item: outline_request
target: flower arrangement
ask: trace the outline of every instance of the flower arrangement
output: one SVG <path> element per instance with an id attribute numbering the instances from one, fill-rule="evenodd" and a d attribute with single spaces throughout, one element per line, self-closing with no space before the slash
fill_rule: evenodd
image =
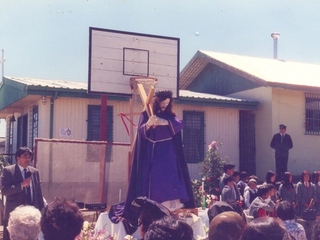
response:
<path id="1" fill-rule="evenodd" d="M 96 232 L 94 230 L 94 225 L 89 223 L 88 221 L 84 221 L 82 229 L 80 234 L 77 240 L 113 240 L 113 238 L 106 230 L 106 226 L 103 227 L 100 231 Z"/>
<path id="2" fill-rule="evenodd" d="M 214 203 L 218 198 L 220 194 L 219 183 L 220 177 L 223 173 L 223 166 L 226 160 L 221 158 L 218 149 L 223 144 L 213 141 L 208 145 L 208 149 L 206 153 L 205 157 L 203 161 L 199 163 L 200 172 L 201 180 L 192 180 L 192 188 L 197 208 L 198 207 L 208 207 Z"/>

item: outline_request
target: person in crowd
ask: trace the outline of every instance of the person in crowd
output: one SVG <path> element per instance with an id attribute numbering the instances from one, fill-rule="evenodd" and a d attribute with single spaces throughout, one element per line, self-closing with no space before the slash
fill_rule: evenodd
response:
<path id="1" fill-rule="evenodd" d="M 233 181 L 233 179 L 230 175 L 229 177 L 224 178 L 225 187 L 223 189 L 221 195 L 221 200 L 226 202 L 230 205 L 231 205 L 233 209 L 239 213 L 241 213 L 242 209 L 241 208 L 242 205 L 239 199 L 237 199 L 237 195 L 236 192 L 237 188 Z"/>
<path id="2" fill-rule="evenodd" d="M 241 171 L 240 174 L 240 179 L 237 183 L 237 186 L 239 190 L 241 196 L 244 197 L 244 190 L 247 185 L 248 179 L 248 175 L 246 171 Z"/>
<path id="3" fill-rule="evenodd" d="M 10 215 L 7 228 L 10 235 L 10 239 L 13 240 L 38 240 L 41 229 L 40 225 L 41 215 L 40 211 L 36 208 L 32 206 L 28 205 L 23 205 L 16 207 L 10 214 Z"/>
<path id="4" fill-rule="evenodd" d="M 56 198 L 51 202 L 43 209 L 41 220 L 41 229 L 43 234 L 44 240 L 73 240 L 80 234 L 84 221 L 83 216 L 76 203 L 71 202 L 65 199 Z"/>
<path id="5" fill-rule="evenodd" d="M 249 180 L 254 179 L 257 183 L 258 185 L 258 181 L 259 181 L 257 176 L 255 175 L 251 175 L 248 177 L 248 181 L 251 181 Z M 244 192 L 249 189 L 248 183 L 245 187 Z"/>
<path id="6" fill-rule="evenodd" d="M 289 155 L 289 150 L 293 148 L 293 144 L 292 139 L 290 135 L 286 133 L 286 127 L 284 124 L 280 124 L 279 127 L 279 133 L 275 134 L 272 139 L 270 145 L 271 148 L 275 149 L 275 158 L 276 172 L 279 179 L 277 180 L 282 180 L 282 175 L 283 177 L 284 172 L 287 172 L 287 167 Z"/>
<path id="7" fill-rule="evenodd" d="M 219 188 L 220 186 L 220 190 L 222 193 L 222 189 L 223 189 L 225 185 L 224 182 L 224 178 L 232 176 L 235 170 L 235 164 L 233 163 L 225 162 L 223 168 L 224 172 L 220 179 Z"/>
<path id="8" fill-rule="evenodd" d="M 149 117 L 146 111 L 142 112 L 139 122 L 134 154 L 128 191 L 123 214 L 124 219 L 131 216 L 130 207 L 131 203 L 136 197 L 145 196 L 153 200 L 166 206 L 168 209 L 173 210 L 184 207 L 191 208 L 195 207 L 195 203 L 191 185 L 191 182 L 185 157 L 182 142 L 181 132 L 185 125 L 183 121 L 177 117 L 173 110 L 173 99 L 171 91 L 157 91 L 153 99 L 152 111 L 153 115 Z"/>
<path id="9" fill-rule="evenodd" d="M 320 215 L 320 173 L 319 171 L 315 171 L 313 174 L 313 176 L 312 181 L 315 186 L 316 194 L 315 200 L 315 204 L 314 205 L 318 215 Z"/>
<path id="10" fill-rule="evenodd" d="M 295 209 L 296 205 L 296 192 L 293 183 L 293 177 L 291 172 L 285 172 L 283 176 L 283 181 L 280 186 L 279 188 L 279 192 L 280 198 L 282 201 L 287 201 L 293 205 Z"/>
<path id="11" fill-rule="evenodd" d="M 257 184 L 256 180 L 252 178 L 253 179 L 250 179 L 248 183 L 249 189 L 246 190 L 244 194 L 244 196 L 245 208 L 248 209 L 253 200 L 256 198 L 258 193 Z"/>
<path id="12" fill-rule="evenodd" d="M 208 210 L 207 214 L 209 219 L 209 223 L 211 222 L 213 218 L 215 218 L 218 214 L 229 211 L 235 212 L 235 211 L 231 205 L 226 202 L 222 201 L 217 201 L 213 203 Z"/>
<path id="13" fill-rule="evenodd" d="M 270 170 L 266 173 L 265 180 L 266 181 L 262 184 L 273 184 L 276 188 L 276 175 L 277 177 L 276 173 Z"/>
<path id="14" fill-rule="evenodd" d="M 188 225 L 185 221 L 174 218 L 169 216 L 165 216 L 165 217 L 158 219 L 151 223 L 147 231 L 144 236 L 144 240 L 193 240 L 193 231 L 190 225 Z"/>
<path id="15" fill-rule="evenodd" d="M 219 214 L 210 222 L 209 231 L 209 240 L 218 240 L 216 239 L 223 240 L 223 239 L 230 240 L 239 240 L 239 238 L 243 232 L 245 228 L 246 225 L 243 219 L 238 213 L 232 211 L 228 211 Z"/>
<path id="16" fill-rule="evenodd" d="M 230 176 L 225 178 L 224 179 L 224 183 L 225 185 L 222 191 L 221 196 L 221 200 L 226 202 L 232 205 L 236 203 L 236 195 L 233 182 L 233 178 Z"/>
<path id="17" fill-rule="evenodd" d="M 258 188 L 258 190 L 257 197 L 253 200 L 249 207 L 248 214 L 250 216 L 254 216 L 252 217 L 256 218 L 264 216 L 269 215 L 269 213 L 273 213 L 274 212 L 275 204 L 271 199 L 269 196 L 270 196 L 270 190 L 268 186 L 267 185 L 263 185 Z"/>
<path id="18" fill-rule="evenodd" d="M 314 207 L 314 201 L 316 198 L 316 193 L 314 184 L 312 183 L 310 179 L 310 175 L 309 171 L 305 170 L 304 170 L 301 175 L 300 180 L 297 184 L 296 189 L 297 199 L 298 209 L 298 213 L 297 211 L 298 216 L 302 216 L 302 212 L 307 209 Z"/>
<path id="19" fill-rule="evenodd" d="M 276 180 L 277 174 L 272 171 L 269 170 L 266 174 L 265 181 L 266 182 L 262 183 L 268 185 L 269 184 L 273 185 L 275 190 L 275 194 L 271 194 L 270 196 L 272 200 L 276 203 L 279 199 L 279 194 L 277 190 L 278 189 L 277 187 Z M 272 190 L 274 189 L 272 188 L 271 188 Z"/>
<path id="20" fill-rule="evenodd" d="M 1 179 L 1 192 L 6 198 L 6 202 L 4 210 L 3 223 L 3 240 L 10 240 L 9 234 L 7 229 L 9 217 L 10 213 L 18 206 L 23 205 L 31 205 L 35 207 L 40 211 L 44 208 L 44 202 L 41 188 L 39 172 L 35 167 L 29 166 L 32 160 L 33 153 L 30 148 L 25 147 L 21 147 L 16 151 L 15 156 L 16 160 L 16 164 L 11 165 L 6 167 L 2 170 Z"/>
<path id="21" fill-rule="evenodd" d="M 268 186 L 270 191 L 269 194 L 269 195 L 271 199 L 274 203 L 278 203 L 280 200 L 280 198 L 277 190 L 275 186 L 274 185 L 269 183 L 269 184 L 266 185 Z"/>
<path id="22" fill-rule="evenodd" d="M 240 172 L 236 170 L 235 170 L 232 176 L 233 180 L 236 184 L 239 182 L 240 178 Z"/>
<path id="23" fill-rule="evenodd" d="M 276 219 L 277 218 L 269 217 L 263 217 L 255 219 L 248 224 L 239 240 L 291 240 L 290 236 L 287 230 L 283 227 L 280 224 Z"/>
<path id="24" fill-rule="evenodd" d="M 224 164 L 224 172 L 220 179 L 220 181 L 219 185 L 221 193 L 225 185 L 224 183 L 224 179 L 231 176 L 232 177 L 235 170 L 235 165 L 236 164 L 227 162 L 227 163 Z M 235 193 L 236 199 L 236 200 L 239 204 L 242 203 L 243 199 L 243 198 L 240 194 L 239 190 L 235 182 L 233 181 L 234 188 L 233 188 Z M 238 210 L 238 206 L 239 206 L 238 204 L 237 208 Z"/>
<path id="25" fill-rule="evenodd" d="M 292 239 L 301 240 L 307 240 L 306 233 L 304 227 L 300 224 L 295 221 L 295 210 L 293 205 L 289 202 L 285 200 L 281 202 L 280 201 L 278 205 L 277 203 L 276 210 L 276 216 L 281 219 L 284 227 L 285 227 L 289 234 Z"/>

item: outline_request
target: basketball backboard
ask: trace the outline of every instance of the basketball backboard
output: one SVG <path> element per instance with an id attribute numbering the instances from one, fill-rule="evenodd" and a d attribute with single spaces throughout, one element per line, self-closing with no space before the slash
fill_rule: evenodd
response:
<path id="1" fill-rule="evenodd" d="M 88 88 L 88 93 L 97 93 L 102 94 L 107 93 L 131 95 L 130 81 L 130 77 L 139 76 L 144 76 L 158 79 L 156 87 L 156 91 L 161 90 L 171 90 L 173 93 L 173 97 L 177 98 L 179 89 L 178 85 L 179 77 L 179 50 L 180 42 L 179 38 L 168 37 L 151 35 L 90 27 L 89 31 L 90 36 L 89 43 L 89 65 Z"/>

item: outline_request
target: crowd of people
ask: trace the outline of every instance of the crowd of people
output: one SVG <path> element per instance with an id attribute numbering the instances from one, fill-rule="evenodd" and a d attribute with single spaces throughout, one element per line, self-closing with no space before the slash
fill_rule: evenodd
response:
<path id="1" fill-rule="evenodd" d="M 317 197 L 320 173 L 314 172 L 311 179 L 309 171 L 303 171 L 300 180 L 295 186 L 292 181 L 292 173 L 285 172 L 282 184 L 276 183 L 276 173 L 268 171 L 263 183 L 255 176 L 247 176 L 245 172 L 236 172 L 234 163 L 225 163 L 224 172 L 220 179 L 221 195 L 221 201 L 231 207 L 225 208 L 210 219 L 208 239 L 225 239 L 220 236 L 228 236 L 228 239 L 257 239 L 263 235 L 270 236 L 263 239 L 306 239 L 305 229 L 295 221 L 296 215 L 300 216 L 305 209 L 314 208 L 319 210 L 319 202 Z M 7 198 L 5 209 L 7 238 L 13 240 L 35 240 L 40 238 L 47 240 L 72 240 L 79 239 L 84 220 L 81 212 L 76 204 L 65 199 L 57 198 L 48 204 L 44 201 L 39 201 L 39 196 L 42 196 L 39 175 L 36 169 L 29 166 L 32 153 L 29 148 L 20 148 L 16 154 L 17 164 L 4 169 L 1 176 L 2 190 Z M 134 207 L 139 209 L 136 221 L 140 227 L 141 238 L 145 240 L 193 240 L 193 230 L 184 220 L 175 215 L 164 205 L 145 197 L 137 197 L 133 202 Z M 248 224 L 243 217 L 244 210 L 255 219 Z M 30 193 L 26 190 L 30 187 Z"/>
<path id="2" fill-rule="evenodd" d="M 277 174 L 272 171 L 268 171 L 263 180 L 259 179 L 255 175 L 250 176 L 245 172 L 236 172 L 234 163 L 226 163 L 224 166 L 224 173 L 220 179 L 221 200 L 227 203 L 240 215 L 246 215 L 254 219 L 246 228 L 241 239 L 257 239 L 262 236 L 262 231 L 257 235 L 252 235 L 253 228 L 249 231 L 247 228 L 255 224 L 254 228 L 263 227 L 267 224 L 270 229 L 266 232 L 270 231 L 272 223 L 272 218 L 279 220 L 280 226 L 288 231 L 288 237 L 278 239 L 307 239 L 305 230 L 303 226 L 296 222 L 297 218 L 305 218 L 306 212 L 313 212 L 315 217 L 320 214 L 320 171 L 314 171 L 311 176 L 309 171 L 305 170 L 301 173 L 300 180 L 296 183 L 293 182 L 293 177 L 291 172 L 285 172 L 281 177 L 282 181 L 277 181 Z M 272 238 L 263 238 L 267 240 Z"/>

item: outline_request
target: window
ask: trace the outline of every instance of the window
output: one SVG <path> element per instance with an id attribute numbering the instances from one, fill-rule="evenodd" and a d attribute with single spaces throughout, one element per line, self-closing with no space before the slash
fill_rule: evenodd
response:
<path id="1" fill-rule="evenodd" d="M 315 135 L 320 135 L 320 94 L 305 93 L 306 103 L 306 119 L 305 123 L 306 129 L 306 134 Z"/>
<path id="2" fill-rule="evenodd" d="M 32 109 L 32 133 L 31 146 L 33 150 L 34 139 L 38 137 L 38 114 L 39 116 L 38 111 L 38 106 L 34 106 Z"/>
<path id="3" fill-rule="evenodd" d="M 185 123 L 185 126 L 183 130 L 183 137 L 184 149 L 186 156 L 187 162 L 190 163 L 197 163 L 203 161 L 204 157 L 204 112 L 188 111 L 184 111 L 183 114 L 183 119 Z"/>
<path id="4" fill-rule="evenodd" d="M 87 140 L 90 141 L 100 141 L 100 106 L 94 105 L 88 105 L 88 125 L 87 130 L 88 128 L 87 136 Z M 107 141 L 109 142 L 113 142 L 113 106 L 107 106 Z"/>

